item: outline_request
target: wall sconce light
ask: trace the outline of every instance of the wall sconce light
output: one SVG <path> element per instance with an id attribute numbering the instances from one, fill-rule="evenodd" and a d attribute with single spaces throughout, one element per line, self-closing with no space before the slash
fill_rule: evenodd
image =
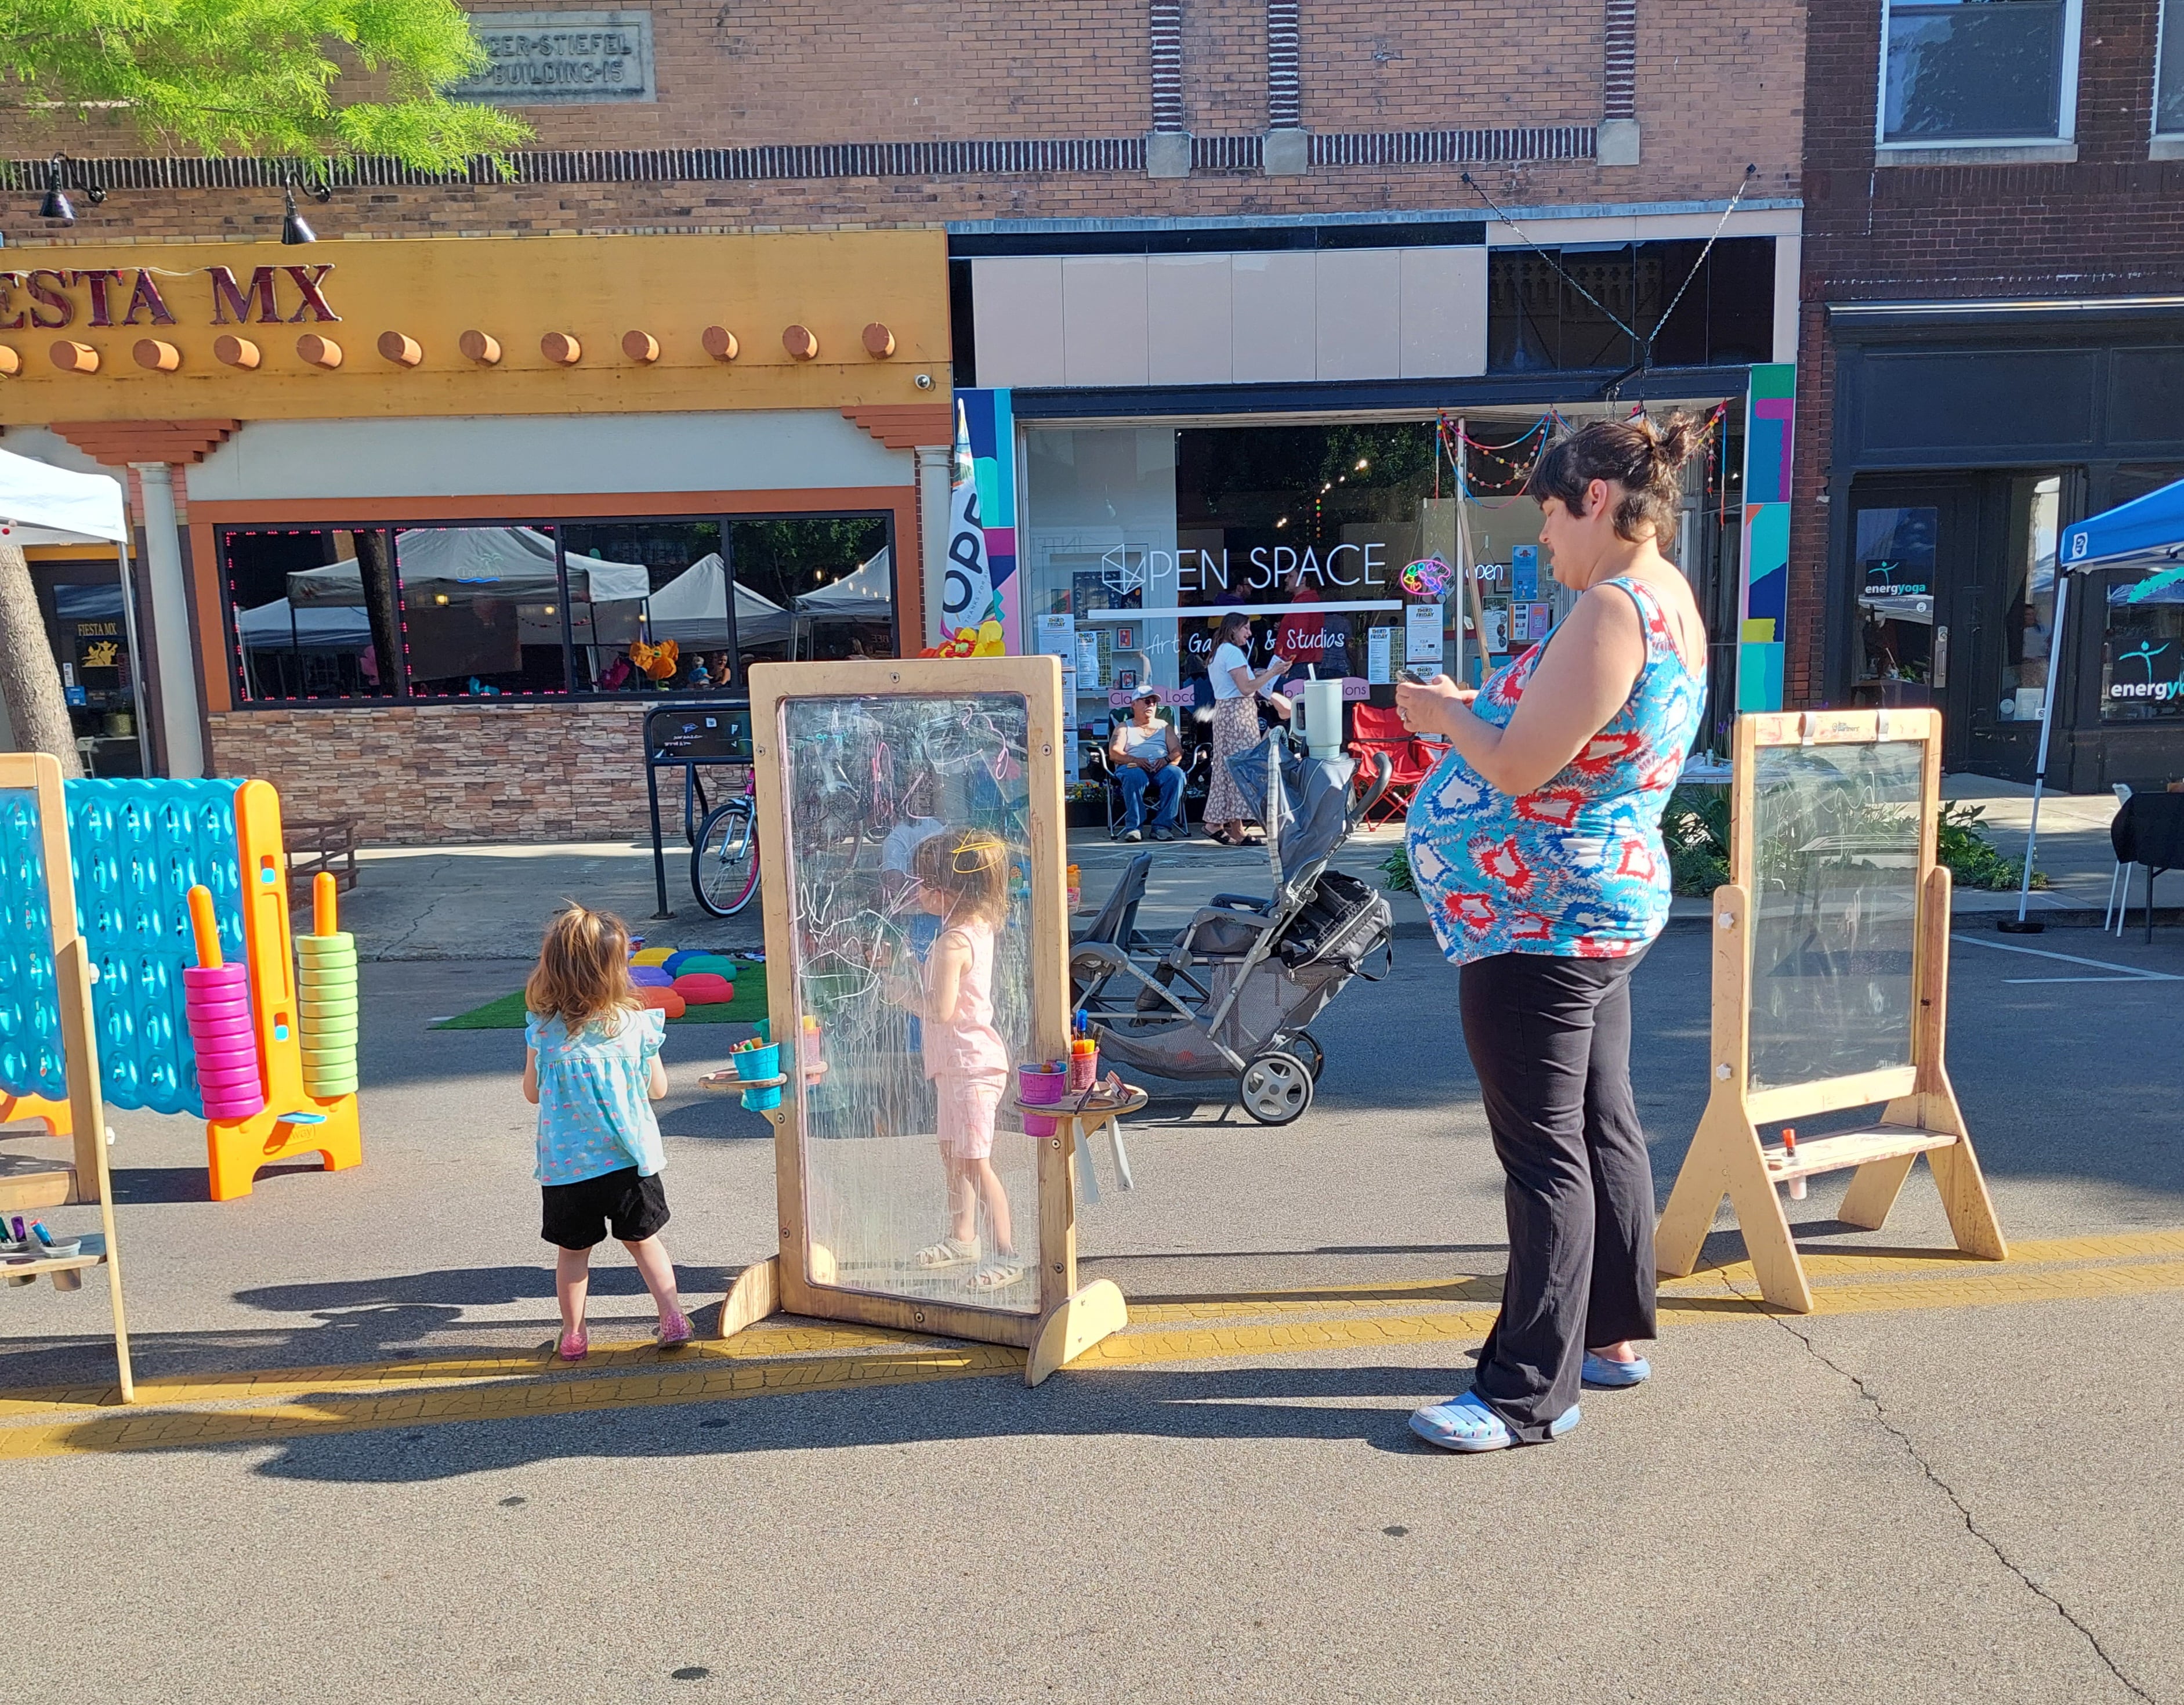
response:
<path id="1" fill-rule="evenodd" d="M 47 187 L 39 211 L 39 217 L 71 226 L 76 218 L 74 209 L 65 190 L 67 175 L 68 156 L 56 153 L 49 160 Z M 95 183 L 84 185 L 84 194 L 93 205 L 103 204 L 108 193 L 103 187 Z"/>

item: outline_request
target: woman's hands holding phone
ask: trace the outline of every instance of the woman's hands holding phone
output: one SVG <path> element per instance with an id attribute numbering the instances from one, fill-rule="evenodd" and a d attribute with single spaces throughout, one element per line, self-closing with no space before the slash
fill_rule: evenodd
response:
<path id="1" fill-rule="evenodd" d="M 1437 673 L 1429 681 L 1405 680 L 1396 684 L 1396 708 L 1406 727 L 1414 733 L 1447 738 L 1451 733 L 1456 708 L 1467 705 L 1476 696 L 1474 689 L 1461 688 L 1444 673 Z"/>

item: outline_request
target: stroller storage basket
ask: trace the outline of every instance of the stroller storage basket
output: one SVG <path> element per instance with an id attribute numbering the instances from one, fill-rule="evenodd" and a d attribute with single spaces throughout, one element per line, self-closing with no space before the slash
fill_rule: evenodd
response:
<path id="1" fill-rule="evenodd" d="M 1326 961 L 1338 961 L 1353 970 L 1387 940 L 1392 928 L 1392 911 L 1384 897 L 1353 876 L 1332 868 L 1321 872 L 1310 898 L 1283 932 L 1276 950 L 1284 966 L 1293 970 Z"/>

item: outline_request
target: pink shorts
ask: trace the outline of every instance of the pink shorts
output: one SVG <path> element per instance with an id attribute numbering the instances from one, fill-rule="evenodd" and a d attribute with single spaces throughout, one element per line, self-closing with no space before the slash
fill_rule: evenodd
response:
<path id="1" fill-rule="evenodd" d="M 1004 1074 L 950 1074 L 939 1075 L 933 1080 L 938 1100 L 938 1125 L 942 1153 L 953 1159 L 970 1160 L 991 1158 L 994 1139 L 996 1113 L 1008 1079 Z"/>

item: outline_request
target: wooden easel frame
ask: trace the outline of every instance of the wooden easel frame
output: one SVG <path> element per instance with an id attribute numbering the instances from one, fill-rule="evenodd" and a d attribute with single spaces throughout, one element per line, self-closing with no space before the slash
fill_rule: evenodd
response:
<path id="1" fill-rule="evenodd" d="M 56 994 L 66 1064 L 74 1164 L 67 1167 L 0 1178 L 0 1206 L 18 1212 L 49 1206 L 96 1201 L 100 1210 L 102 1232 L 97 1251 L 0 1268 L 0 1273 L 14 1279 L 52 1273 L 58 1284 L 64 1274 L 98 1265 L 107 1269 L 121 1402 L 134 1402 L 135 1390 L 124 1306 L 92 998 L 92 972 L 86 944 L 78 933 L 65 801 L 58 763 L 51 755 L 0 754 L 0 788 L 29 791 L 36 797 L 53 945 Z"/>
<path id="2" fill-rule="evenodd" d="M 1708 1102 L 1656 1233 L 1657 1268 L 1667 1278 L 1691 1273 L 1724 1195 L 1730 1199 L 1765 1300 L 1790 1312 L 1811 1312 L 1813 1300 L 1776 1184 L 1852 1168 L 1855 1172 L 1836 1217 L 1865 1229 L 1882 1227 L 1918 1156 L 1927 1156 L 1958 1250 L 1981 1259 L 2006 1260 L 2008 1251 L 1945 1066 L 1951 874 L 1936 858 L 1942 761 L 1940 713 L 1928 709 L 1766 714 L 1737 719 L 1732 791 L 1732 881 L 1713 893 L 1711 1084 Z M 1754 794 L 1758 753 L 1769 747 L 1917 741 L 1923 745 L 1910 1064 L 1835 1079 L 1753 1089 L 1749 1073 L 1752 905 L 1756 892 Z M 1759 1125 L 1825 1114 L 1885 1102 L 1878 1126 L 1798 1142 L 1795 1158 L 1761 1142 Z"/>
<path id="3" fill-rule="evenodd" d="M 1027 707 L 1033 1051 L 1039 1058 L 1063 1057 L 1068 1051 L 1069 983 L 1062 754 L 1069 733 L 1063 714 L 1060 660 L 1048 655 L 956 660 L 892 660 L 753 666 L 749 677 L 762 900 L 769 964 L 777 969 L 767 983 L 772 1035 L 793 1041 L 800 1026 L 791 974 L 793 936 L 785 825 L 784 706 L 792 700 L 865 697 L 947 699 L 999 693 L 1022 696 Z M 775 1311 L 1023 1347 L 1028 1351 L 1027 1383 L 1038 1385 L 1050 1371 L 1127 1323 L 1123 1299 L 1112 1280 L 1078 1285 L 1071 1125 L 1038 1142 L 1039 1305 L 1035 1314 L 889 1296 L 834 1285 L 832 1259 L 808 1242 L 802 1095 L 792 1081 L 774 1112 L 780 1255 L 741 1273 L 722 1307 L 719 1334 L 725 1338 Z"/>

